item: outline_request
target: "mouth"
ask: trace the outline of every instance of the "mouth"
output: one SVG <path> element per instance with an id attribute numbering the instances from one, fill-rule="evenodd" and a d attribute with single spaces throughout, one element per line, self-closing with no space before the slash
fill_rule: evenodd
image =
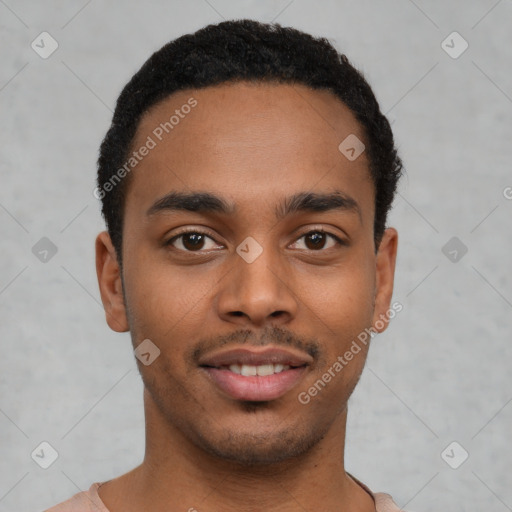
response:
<path id="1" fill-rule="evenodd" d="M 218 389 L 230 398 L 237 400 L 250 401 L 268 401 L 277 399 L 284 395 L 297 385 L 304 375 L 308 367 L 313 361 L 309 355 L 292 351 L 268 348 L 264 350 L 248 349 L 239 349 L 222 352 L 200 359 L 199 365 Z"/>

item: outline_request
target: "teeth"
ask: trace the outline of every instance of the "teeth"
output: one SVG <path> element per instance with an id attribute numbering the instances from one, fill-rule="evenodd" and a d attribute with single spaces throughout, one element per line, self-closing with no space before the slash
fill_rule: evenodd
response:
<path id="1" fill-rule="evenodd" d="M 236 364 L 234 364 L 229 366 L 230 371 L 237 374 L 241 374 L 241 369 L 240 365 Z"/>
<path id="2" fill-rule="evenodd" d="M 248 365 L 242 365 L 241 368 L 241 374 L 244 376 L 253 376 L 257 375 L 257 368 L 256 366 Z"/>
<path id="3" fill-rule="evenodd" d="M 233 364 L 229 366 L 229 370 L 234 373 L 243 375 L 244 376 L 266 376 L 281 372 L 290 369 L 290 365 L 274 364 L 268 364 L 256 366 L 254 365 L 245 365 Z"/>
<path id="4" fill-rule="evenodd" d="M 257 366 L 256 369 L 257 375 L 261 376 L 265 376 L 274 374 L 274 365 L 272 364 L 269 364 L 265 365 Z"/>

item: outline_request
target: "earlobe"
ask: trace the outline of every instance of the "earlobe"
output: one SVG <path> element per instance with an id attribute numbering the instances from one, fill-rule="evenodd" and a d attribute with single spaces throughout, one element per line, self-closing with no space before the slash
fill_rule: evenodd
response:
<path id="1" fill-rule="evenodd" d="M 95 246 L 96 252 L 96 269 L 101 298 L 106 315 L 106 319 L 107 323 L 111 329 L 117 332 L 128 332 L 129 328 L 124 301 L 121 276 L 120 270 L 115 250 L 112 243 L 108 232 L 104 231 L 97 235 Z"/>
<path id="2" fill-rule="evenodd" d="M 398 232 L 393 228 L 387 228 L 384 233 L 382 238 L 376 258 L 376 280 L 375 303 L 372 327 L 378 332 L 383 332 L 387 327 L 389 323 L 390 317 L 389 311 L 393 292 L 395 266 L 396 260 L 398 241 Z"/>

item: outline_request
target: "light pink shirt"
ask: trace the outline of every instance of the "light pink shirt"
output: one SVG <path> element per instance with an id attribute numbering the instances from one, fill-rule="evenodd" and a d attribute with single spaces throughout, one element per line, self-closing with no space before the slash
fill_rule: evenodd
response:
<path id="1" fill-rule="evenodd" d="M 92 484 L 89 490 L 80 492 L 76 494 L 70 499 L 44 511 L 45 512 L 110 512 L 100 498 L 98 494 L 98 489 L 103 483 L 96 482 Z M 377 512 L 405 512 L 397 506 L 390 495 L 385 493 L 373 493 L 367 486 L 351 475 L 350 476 L 373 497 Z"/>

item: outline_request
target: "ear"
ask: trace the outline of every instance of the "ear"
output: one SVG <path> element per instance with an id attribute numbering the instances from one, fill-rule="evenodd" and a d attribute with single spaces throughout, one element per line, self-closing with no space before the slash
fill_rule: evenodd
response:
<path id="1" fill-rule="evenodd" d="M 393 228 L 387 228 L 384 233 L 376 257 L 376 277 L 375 304 L 372 324 L 375 331 L 382 332 L 386 329 L 389 323 L 389 311 L 393 290 L 395 266 L 397 252 L 398 238 L 398 232 Z"/>
<path id="2" fill-rule="evenodd" d="M 117 332 L 125 332 L 129 331 L 129 326 L 124 301 L 120 269 L 118 263 L 116 253 L 108 232 L 104 231 L 97 235 L 95 246 L 96 252 L 96 269 L 102 302 L 105 310 L 107 323 L 111 329 Z"/>

